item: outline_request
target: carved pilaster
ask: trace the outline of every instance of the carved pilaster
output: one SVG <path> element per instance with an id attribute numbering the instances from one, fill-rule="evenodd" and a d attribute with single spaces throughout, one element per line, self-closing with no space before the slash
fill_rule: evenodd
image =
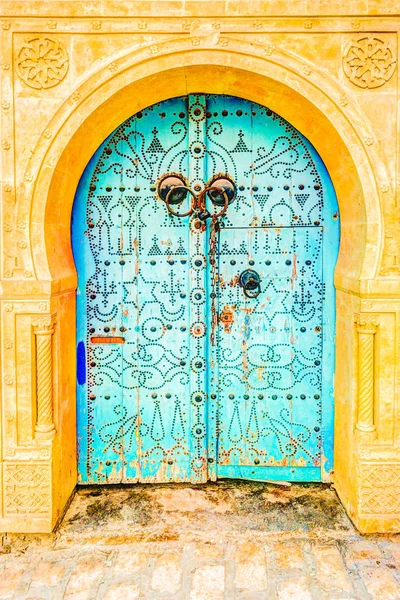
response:
<path id="1" fill-rule="evenodd" d="M 52 341 L 52 336 L 54 332 L 54 323 L 49 319 L 44 319 L 34 324 L 34 331 L 36 343 L 36 377 L 37 419 L 35 431 L 37 437 L 49 439 L 53 437 L 55 433 L 55 427 L 53 421 L 53 364 Z"/>
<path id="2" fill-rule="evenodd" d="M 375 336 L 378 326 L 378 322 L 374 319 L 368 318 L 362 315 L 356 315 L 355 321 L 358 334 L 358 401 L 356 429 L 362 432 L 375 432 L 376 429 L 374 421 L 374 366 L 375 344 Z"/>

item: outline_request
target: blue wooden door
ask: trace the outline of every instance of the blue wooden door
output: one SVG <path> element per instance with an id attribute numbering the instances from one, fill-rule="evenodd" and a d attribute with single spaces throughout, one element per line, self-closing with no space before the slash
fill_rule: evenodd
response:
<path id="1" fill-rule="evenodd" d="M 334 190 L 324 165 L 309 142 L 287 122 L 265 107 L 234 97 L 195 95 L 163 101 L 129 118 L 103 143 L 85 170 L 77 190 L 72 223 L 73 250 L 78 273 L 77 326 L 78 468 L 81 483 L 200 481 L 222 477 L 319 481 L 332 469 L 333 423 L 334 326 L 335 311 L 333 272 L 339 244 L 339 221 Z M 234 189 L 224 215 L 214 219 L 227 199 L 218 186 L 225 177 Z M 179 183 L 166 203 L 161 191 L 169 176 Z M 206 200 L 202 212 L 192 200 L 201 196 Z M 206 187 L 215 185 L 218 193 L 202 193 Z"/>

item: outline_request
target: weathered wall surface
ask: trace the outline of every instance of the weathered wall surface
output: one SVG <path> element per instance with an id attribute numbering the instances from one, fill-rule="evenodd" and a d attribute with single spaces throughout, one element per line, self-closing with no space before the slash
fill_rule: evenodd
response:
<path id="1" fill-rule="evenodd" d="M 399 51 L 400 3 L 393 0 L 363 0 L 351 2 L 315 0 L 224 2 L 218 0 L 121 2 L 29 1 L 0 1 L 1 151 L 1 413 L 0 528 L 4 531 L 50 531 L 61 515 L 76 482 L 75 377 L 75 299 L 76 274 L 70 247 L 70 215 L 76 186 L 88 160 L 107 135 L 128 116 L 157 101 L 189 92 L 229 93 L 260 102 L 285 117 L 312 142 L 326 164 L 337 193 L 341 216 L 341 249 L 335 277 L 337 289 L 337 362 L 335 388 L 336 417 L 335 484 L 349 515 L 363 532 L 400 530 L 400 470 L 398 336 L 400 305 L 399 150 Z"/>

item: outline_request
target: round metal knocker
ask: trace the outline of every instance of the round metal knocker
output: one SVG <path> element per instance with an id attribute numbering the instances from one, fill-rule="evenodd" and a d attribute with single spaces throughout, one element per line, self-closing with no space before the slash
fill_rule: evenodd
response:
<path id="1" fill-rule="evenodd" d="M 259 274 L 255 270 L 247 269 L 240 274 L 239 279 L 239 284 L 243 289 L 244 295 L 248 298 L 255 298 L 261 293 L 260 278 Z"/>
<path id="2" fill-rule="evenodd" d="M 162 177 L 157 186 L 157 192 L 160 199 L 165 202 L 168 210 L 172 215 L 179 217 L 184 217 L 189 215 L 193 212 L 193 208 L 195 200 L 195 197 L 191 189 L 186 186 L 186 181 L 182 176 L 175 174 L 170 174 Z M 188 193 L 193 197 L 188 211 L 181 213 L 174 210 L 170 207 L 180 205 L 187 199 Z"/>
<path id="3" fill-rule="evenodd" d="M 179 217 L 185 217 L 192 214 L 196 205 L 196 197 L 193 191 L 189 188 L 185 186 L 181 185 L 179 186 L 172 186 L 169 190 L 165 198 L 165 203 L 169 212 L 173 215 Z M 171 204 L 181 204 L 186 197 L 188 192 L 192 197 L 192 202 L 190 207 L 187 212 L 181 213 L 176 212 L 171 208 Z M 173 199 L 182 194 L 183 191 L 185 191 L 185 196 L 182 201 L 176 202 L 171 202 Z"/>
<path id="4" fill-rule="evenodd" d="M 213 180 L 212 184 L 205 188 L 197 194 L 190 188 L 186 185 L 186 181 L 181 175 L 173 174 L 168 174 L 161 178 L 157 186 L 157 192 L 160 199 L 164 201 L 170 214 L 179 217 L 185 217 L 195 213 L 201 221 L 205 221 L 209 218 L 215 220 L 222 216 L 226 213 L 229 203 L 234 200 L 236 193 L 236 186 L 231 180 L 225 177 L 219 176 Z M 172 206 L 181 205 L 187 198 L 188 194 L 192 197 L 189 209 L 185 212 L 180 213 L 173 209 Z M 214 206 L 222 207 L 219 212 L 212 212 L 206 208 L 206 197 L 209 197 Z"/>
<path id="5" fill-rule="evenodd" d="M 217 187 L 213 185 L 212 186 L 205 188 L 201 196 L 201 209 L 205 216 L 205 218 L 211 217 L 215 219 L 221 217 L 226 213 L 229 203 L 229 199 L 228 195 L 223 187 Z M 211 193 L 217 193 L 218 195 L 223 201 L 221 204 L 217 204 L 217 206 L 222 206 L 222 209 L 217 213 L 210 213 L 207 209 L 205 203 L 205 199 L 207 194 L 211 199 Z M 200 212 L 199 218 L 203 218 L 202 217 Z"/>
<path id="6" fill-rule="evenodd" d="M 174 174 L 170 174 L 163 177 L 159 182 L 157 187 L 157 191 L 160 198 L 165 202 L 169 194 L 168 203 L 170 205 L 175 205 L 180 204 L 186 199 L 187 195 L 187 191 L 186 180 L 182 176 Z"/>
<path id="7" fill-rule="evenodd" d="M 225 201 L 227 196 L 229 205 L 235 200 L 237 193 L 236 185 L 234 183 L 230 178 L 224 175 L 216 175 L 211 181 L 208 186 L 207 191 L 209 197 L 213 204 L 217 206 L 221 206 L 225 207 L 226 202 Z"/>

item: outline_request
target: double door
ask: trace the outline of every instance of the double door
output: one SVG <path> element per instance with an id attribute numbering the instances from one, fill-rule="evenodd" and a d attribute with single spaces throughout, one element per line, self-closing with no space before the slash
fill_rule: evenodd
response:
<path id="1" fill-rule="evenodd" d="M 77 190 L 72 221 L 73 250 L 78 273 L 77 316 L 78 467 L 81 483 L 204 481 L 221 477 L 315 481 L 328 478 L 332 467 L 334 339 L 334 303 L 333 272 L 338 246 L 338 216 L 332 183 L 316 151 L 298 131 L 268 108 L 231 96 L 197 94 L 165 101 L 146 109 L 124 122 L 100 147 L 86 169 Z"/>

